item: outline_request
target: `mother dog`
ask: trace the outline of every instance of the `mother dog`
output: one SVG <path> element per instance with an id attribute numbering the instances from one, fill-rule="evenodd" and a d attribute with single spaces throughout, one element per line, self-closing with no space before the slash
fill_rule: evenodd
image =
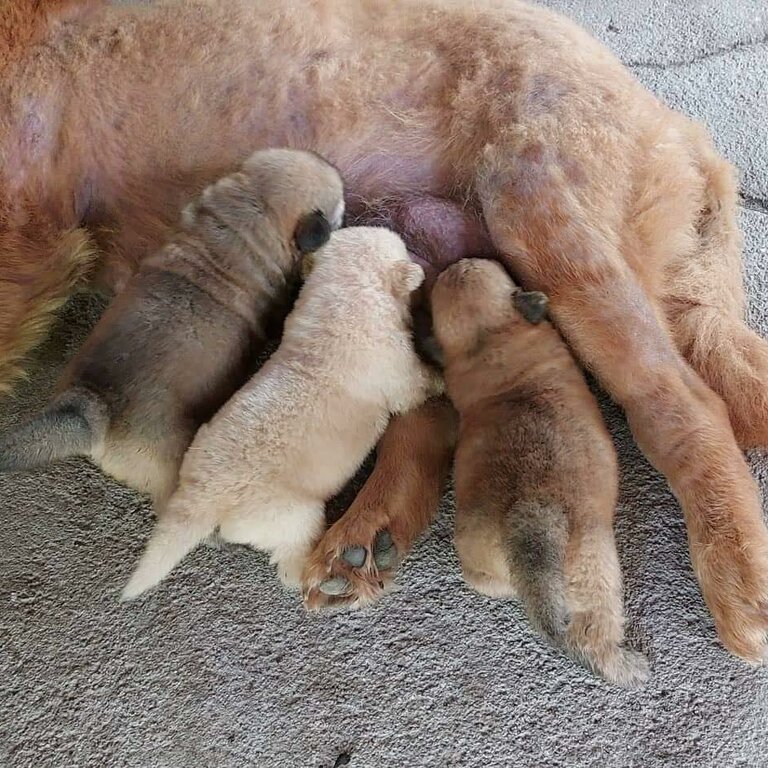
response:
<path id="1" fill-rule="evenodd" d="M 96 0 L 3 0 L 0 42 L 0 375 L 6 384 L 20 372 L 24 353 L 44 336 L 52 312 L 89 275 L 100 285 L 118 291 L 144 257 L 158 246 L 185 200 L 259 147 L 280 145 L 317 150 L 339 166 L 348 184 L 353 213 L 430 196 L 457 201 L 481 215 L 497 253 L 523 286 L 549 294 L 553 317 L 578 357 L 626 411 L 633 433 L 648 458 L 666 475 L 685 512 L 693 564 L 722 641 L 732 652 L 754 663 L 764 658 L 768 625 L 768 540 L 756 487 L 738 446 L 768 445 L 768 347 L 744 326 L 734 178 L 701 128 L 667 109 L 641 87 L 610 53 L 573 24 L 550 12 L 513 0 L 212 0 L 125 8 L 104 6 Z M 369 542 L 386 521 L 398 523 L 398 547 L 407 548 L 426 520 L 393 507 L 404 483 L 434 488 L 440 462 L 419 460 L 421 451 L 436 455 L 418 412 L 382 445 L 378 460 L 392 468 L 388 508 L 360 523 Z M 451 429 L 435 429 L 436 439 L 452 440 Z"/>

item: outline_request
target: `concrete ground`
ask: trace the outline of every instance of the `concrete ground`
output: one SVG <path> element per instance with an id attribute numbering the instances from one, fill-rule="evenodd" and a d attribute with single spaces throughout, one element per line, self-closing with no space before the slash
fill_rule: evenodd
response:
<path id="1" fill-rule="evenodd" d="M 196 551 L 157 594 L 136 605 L 119 605 L 116 597 L 148 533 L 151 519 L 147 504 L 80 461 L 0 480 L 0 764 L 3 768 L 94 767 L 147 768 L 260 767 L 331 768 L 346 753 L 351 768 L 400 768 L 404 766 L 623 768 L 768 766 L 768 670 L 751 670 L 722 651 L 692 574 L 680 510 L 663 481 L 639 454 L 617 409 L 608 403 L 604 410 L 620 452 L 623 485 L 616 527 L 625 577 L 631 640 L 652 660 L 653 678 L 643 691 L 626 692 L 607 687 L 534 638 L 517 605 L 482 598 L 463 587 L 451 543 L 452 509 L 447 499 L 437 523 L 400 573 L 402 589 L 366 613 L 311 617 L 279 587 L 263 556 L 242 551 Z M 751 323 L 768 337 L 768 10 L 763 0 L 549 0 L 548 4 L 582 22 L 628 63 L 639 78 L 668 103 L 707 123 L 721 149 L 743 171 L 745 260 Z M 73 353 L 100 307 L 90 299 L 71 305 L 16 400 L 0 403 L 0 428 L 40 404 L 63 361 Z M 764 490 L 768 492 L 768 455 L 749 457 Z"/>

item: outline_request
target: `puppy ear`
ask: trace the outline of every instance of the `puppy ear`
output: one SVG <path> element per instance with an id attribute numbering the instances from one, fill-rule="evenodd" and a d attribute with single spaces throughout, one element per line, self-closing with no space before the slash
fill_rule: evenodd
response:
<path id="1" fill-rule="evenodd" d="M 311 252 L 303 255 L 301 262 L 300 275 L 301 280 L 305 282 L 311 271 L 314 265 L 314 258 Z"/>
<path id="2" fill-rule="evenodd" d="M 419 265 L 413 262 L 399 262 L 393 267 L 392 281 L 393 289 L 396 294 L 406 296 L 410 294 L 421 286 L 425 278 L 425 274 L 423 268 Z"/>
<path id="3" fill-rule="evenodd" d="M 518 291 L 513 294 L 513 302 L 515 307 L 526 320 L 532 324 L 538 324 L 546 317 L 548 309 L 548 298 L 545 294 L 538 291 Z"/>
<path id="4" fill-rule="evenodd" d="M 325 215 L 321 211 L 317 210 L 311 213 L 306 215 L 299 221 L 294 234 L 294 241 L 299 252 L 304 253 L 308 253 L 316 250 L 328 242 L 331 232 L 331 227 Z"/>

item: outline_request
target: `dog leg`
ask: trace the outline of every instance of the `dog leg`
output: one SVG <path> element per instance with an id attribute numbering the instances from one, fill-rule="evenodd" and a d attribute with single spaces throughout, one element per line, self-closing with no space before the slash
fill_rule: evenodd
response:
<path id="1" fill-rule="evenodd" d="M 743 448 L 768 446 L 768 343 L 747 327 L 743 319 L 744 297 L 742 278 L 742 242 L 736 215 L 736 186 L 730 166 L 709 151 L 699 163 L 706 176 L 706 205 L 697 226 L 698 244 L 694 252 L 668 265 L 662 302 L 675 342 L 685 358 L 714 391 L 725 401 L 737 440 Z"/>
<path id="2" fill-rule="evenodd" d="M 501 521 L 470 504 L 456 504 L 454 543 L 466 583 L 480 593 L 493 598 L 515 598 L 519 593 L 512 580 L 507 551 L 505 545 L 505 535 Z"/>
<path id="3" fill-rule="evenodd" d="M 659 315 L 621 257 L 616 236 L 611 233 L 610 220 L 597 223 L 595 207 L 605 190 L 579 189 L 576 194 L 555 161 L 542 161 L 540 153 L 507 151 L 496 157 L 493 147 L 485 154 L 489 165 L 478 182 L 486 219 L 494 242 L 527 288 L 542 290 L 549 295 L 553 318 L 582 362 L 597 375 L 610 394 L 624 407 L 634 436 L 647 457 L 666 476 L 683 509 L 688 530 L 692 562 L 722 642 L 731 652 L 755 664 L 764 659 L 768 626 L 768 532 L 763 521 L 759 492 L 735 440 L 724 402 L 694 373 L 678 352 Z M 537 184 L 528 183 L 535 172 Z"/>
<path id="4" fill-rule="evenodd" d="M 310 610 L 331 607 L 359 607 L 374 601 L 391 585 L 396 568 L 418 537 L 430 523 L 437 509 L 449 468 L 456 435 L 456 417 L 452 408 L 443 400 L 433 400 L 416 410 L 393 418 L 378 447 L 374 470 L 349 509 L 325 534 L 310 557 L 302 579 L 305 604 Z"/>
<path id="5" fill-rule="evenodd" d="M 83 283 L 95 261 L 95 250 L 85 230 L 74 229 L 48 242 L 43 238 L 39 241 L 5 243 L 0 236 L 0 250 L 3 254 L 3 270 L 0 282 L 0 393 L 9 390 L 14 381 L 23 374 L 22 361 L 28 352 L 43 341 L 55 319 L 55 312 L 62 307 L 78 285 Z"/>

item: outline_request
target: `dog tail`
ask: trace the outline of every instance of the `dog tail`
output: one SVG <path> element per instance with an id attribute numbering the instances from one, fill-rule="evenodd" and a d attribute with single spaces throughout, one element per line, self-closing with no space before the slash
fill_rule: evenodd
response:
<path id="1" fill-rule="evenodd" d="M 568 622 L 564 570 L 565 552 L 568 533 L 567 520 L 563 509 L 558 505 L 535 501 L 520 501 L 513 506 L 506 518 L 507 550 L 510 568 L 531 623 L 547 640 L 563 649 Z"/>
<path id="2" fill-rule="evenodd" d="M 217 523 L 215 515 L 216 501 L 209 499 L 201 500 L 199 497 L 193 500 L 185 491 L 178 491 L 170 500 L 168 508 L 158 521 L 150 539 L 133 573 L 121 594 L 121 600 L 132 600 L 159 583 L 200 543 L 215 530 Z"/>
<path id="3" fill-rule="evenodd" d="M 98 396 L 85 390 L 76 389 L 65 393 L 43 412 L 8 432 L 0 438 L 0 472 L 18 471 L 43 466 L 58 460 L 74 456 L 89 456 L 95 443 L 104 439 L 107 426 L 106 407 Z"/>

